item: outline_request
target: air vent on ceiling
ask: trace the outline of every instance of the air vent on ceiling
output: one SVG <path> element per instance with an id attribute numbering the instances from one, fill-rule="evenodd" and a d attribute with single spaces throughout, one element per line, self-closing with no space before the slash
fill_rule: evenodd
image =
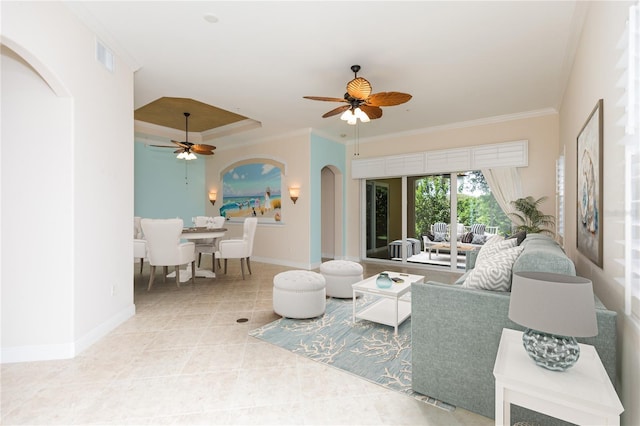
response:
<path id="1" fill-rule="evenodd" d="M 96 58 L 100 63 L 104 65 L 106 69 L 113 73 L 114 70 L 114 56 L 112 52 L 98 40 L 96 40 Z"/>

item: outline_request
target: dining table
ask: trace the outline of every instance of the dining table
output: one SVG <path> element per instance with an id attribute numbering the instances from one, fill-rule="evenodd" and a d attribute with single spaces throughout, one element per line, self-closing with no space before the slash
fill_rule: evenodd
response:
<path id="1" fill-rule="evenodd" d="M 223 237 L 228 229 L 224 228 L 192 227 L 187 228 L 183 228 L 181 238 L 185 240 L 194 241 L 202 239 L 217 239 Z M 195 273 L 196 277 L 215 278 L 216 274 L 212 270 L 202 269 L 196 266 Z M 180 271 L 180 282 L 185 282 L 191 279 L 191 268 L 187 267 L 186 269 Z M 175 271 L 166 276 L 171 278 L 175 277 Z M 212 263 L 215 261 L 215 253 L 213 255 Z"/>

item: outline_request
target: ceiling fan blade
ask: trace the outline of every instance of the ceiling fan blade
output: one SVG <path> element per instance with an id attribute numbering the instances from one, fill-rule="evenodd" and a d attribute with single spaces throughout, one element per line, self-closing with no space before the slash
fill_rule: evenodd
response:
<path id="1" fill-rule="evenodd" d="M 191 147 L 191 151 L 195 153 L 207 155 L 213 154 L 213 152 L 211 152 L 217 148 L 214 146 L 203 144 L 195 144 Z"/>
<path id="2" fill-rule="evenodd" d="M 345 111 L 352 107 L 349 105 L 345 105 L 338 107 L 322 115 L 323 118 L 334 116 L 343 112 L 344 111 Z"/>
<path id="3" fill-rule="evenodd" d="M 345 99 L 341 98 L 326 97 L 310 96 L 303 96 L 303 98 L 313 100 L 323 101 L 340 102 L 347 102 Z"/>
<path id="4" fill-rule="evenodd" d="M 171 142 L 181 147 L 182 148 L 189 148 L 190 144 L 184 143 L 185 142 L 180 142 L 173 140 L 171 140 Z"/>
<path id="5" fill-rule="evenodd" d="M 148 145 L 148 146 L 164 148 L 172 148 L 172 149 L 176 147 L 172 146 L 164 145 Z"/>
<path id="6" fill-rule="evenodd" d="M 361 105 L 360 106 L 361 110 L 370 118 L 368 119 L 376 119 L 380 118 L 383 114 L 383 113 L 382 109 L 376 106 L 366 105 L 368 104 L 363 104 Z"/>
<path id="7" fill-rule="evenodd" d="M 347 93 L 352 97 L 356 99 L 365 100 L 370 96 L 372 89 L 371 84 L 365 79 L 361 77 L 357 77 L 350 81 L 347 85 Z"/>
<path id="8" fill-rule="evenodd" d="M 372 95 L 366 100 L 366 104 L 372 106 L 393 106 L 401 104 L 409 101 L 413 96 L 405 93 L 395 92 L 381 92 Z"/>
<path id="9" fill-rule="evenodd" d="M 176 154 L 186 152 L 186 149 L 178 149 L 173 152 L 174 153 Z"/>

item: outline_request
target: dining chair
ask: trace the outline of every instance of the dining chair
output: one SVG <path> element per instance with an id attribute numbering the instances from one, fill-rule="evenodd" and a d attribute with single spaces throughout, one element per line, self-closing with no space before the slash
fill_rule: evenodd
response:
<path id="1" fill-rule="evenodd" d="M 200 267 L 202 255 L 203 253 L 212 255 L 212 263 L 216 262 L 214 254 L 217 250 L 217 238 L 212 238 L 210 239 L 201 239 L 195 241 L 195 250 L 198 257 L 197 266 Z M 204 226 L 208 226 L 212 228 L 223 228 L 226 218 L 222 216 L 211 217 L 197 216 L 195 222 L 196 227 Z M 211 269 L 215 269 L 215 265 L 213 265 Z"/>
<path id="2" fill-rule="evenodd" d="M 233 239 L 221 240 L 218 244 L 218 249 L 215 253 L 215 258 L 219 260 L 224 258 L 224 273 L 227 274 L 227 259 L 240 259 L 243 279 L 245 279 L 244 266 L 245 260 L 246 262 L 248 271 L 252 275 L 250 264 L 250 257 L 252 253 L 255 233 L 258 221 L 256 217 L 245 218 L 243 229 L 243 235 L 242 239 Z"/>
<path id="3" fill-rule="evenodd" d="M 143 267 L 144 263 L 144 260 L 147 256 L 146 252 L 147 248 L 146 240 L 142 239 L 135 239 L 135 237 L 133 241 L 134 247 L 134 261 L 139 260 L 140 262 L 140 274 L 142 274 Z"/>
<path id="4" fill-rule="evenodd" d="M 142 229 L 147 242 L 147 253 L 150 266 L 150 278 L 148 286 L 149 291 L 152 287 L 155 275 L 155 270 L 156 266 L 164 266 L 164 280 L 166 281 L 167 266 L 175 265 L 176 277 L 176 284 L 180 288 L 180 266 L 191 263 L 192 284 L 195 285 L 195 244 L 192 242 L 181 243 L 180 240 L 182 234 L 183 224 L 183 220 L 178 218 L 174 219 L 148 219 L 146 218 L 141 220 Z"/>
<path id="5" fill-rule="evenodd" d="M 141 217 L 136 216 L 134 219 L 134 228 L 133 232 L 134 244 L 134 262 L 139 259 L 140 263 L 140 274 L 142 274 L 143 267 L 146 256 L 146 241 L 144 238 L 141 226 Z"/>

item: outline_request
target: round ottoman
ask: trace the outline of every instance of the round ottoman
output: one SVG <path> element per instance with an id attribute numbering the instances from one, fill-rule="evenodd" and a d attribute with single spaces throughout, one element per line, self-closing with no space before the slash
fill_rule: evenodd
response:
<path id="1" fill-rule="evenodd" d="M 363 280 L 363 267 L 359 264 L 355 262 L 344 260 L 331 260 L 321 264 L 320 269 L 320 273 L 324 276 L 326 283 L 326 294 L 331 297 L 338 298 L 353 298 L 352 284 Z"/>
<path id="2" fill-rule="evenodd" d="M 275 276 L 273 282 L 273 308 L 275 313 L 284 317 L 299 319 L 316 317 L 322 315 L 325 311 L 326 303 L 325 280 L 322 275 L 314 272 L 301 270 L 293 270 L 280 273 Z"/>

